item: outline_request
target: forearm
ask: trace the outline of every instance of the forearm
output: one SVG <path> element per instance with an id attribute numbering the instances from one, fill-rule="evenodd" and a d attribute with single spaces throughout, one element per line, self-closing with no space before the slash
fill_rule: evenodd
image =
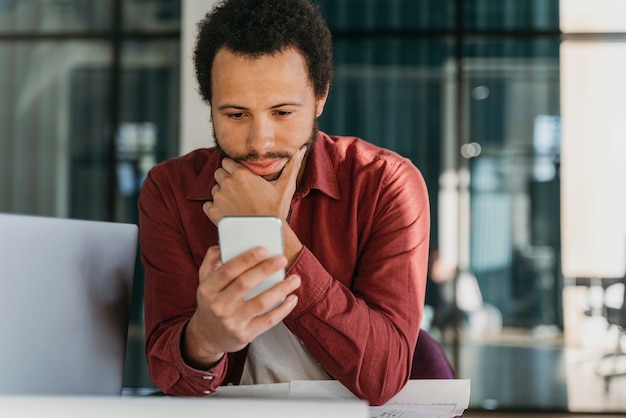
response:
<path id="1" fill-rule="evenodd" d="M 301 273 L 303 286 L 295 293 L 300 297 L 298 307 L 284 322 L 304 343 L 312 355 L 332 377 L 338 380 L 358 397 L 367 400 L 372 404 L 382 404 L 396 394 L 405 384 L 409 377 L 411 360 L 417 337 L 421 315 L 421 309 L 417 293 L 384 297 L 392 304 L 399 303 L 398 308 L 372 300 L 367 302 L 353 293 L 350 289 L 332 278 L 321 266 L 312 254 L 305 248 L 295 264 L 295 268 L 306 266 Z M 406 314 L 406 299 L 416 299 L 410 307 L 412 314 Z"/>
<path id="2" fill-rule="evenodd" d="M 325 200 L 327 206 L 318 204 L 319 222 L 312 225 L 299 225 L 296 231 L 306 245 L 288 272 L 300 275 L 303 283 L 296 293 L 299 299 L 298 306 L 284 322 L 305 344 L 312 355 L 332 377 L 340 381 L 357 396 L 374 404 L 385 403 L 404 386 L 410 375 L 412 359 L 422 317 L 426 282 L 430 225 L 428 197 L 422 177 L 412 165 L 404 164 L 389 171 L 389 177 L 377 179 L 358 178 L 373 187 L 339 201 Z M 346 213 L 345 224 L 337 224 L 329 214 Z M 376 195 L 376 205 L 367 207 L 360 199 L 370 199 Z M 355 199 L 355 203 L 336 211 L 350 198 Z M 365 208 L 353 212 L 352 208 Z"/>

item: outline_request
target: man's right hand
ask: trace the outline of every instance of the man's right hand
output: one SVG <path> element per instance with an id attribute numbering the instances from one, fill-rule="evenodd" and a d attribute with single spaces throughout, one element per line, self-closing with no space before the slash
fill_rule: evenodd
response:
<path id="1" fill-rule="evenodd" d="M 266 259 L 267 251 L 259 246 L 236 257 L 221 265 L 219 247 L 213 246 L 208 249 L 199 271 L 199 284 L 197 292 L 197 308 L 186 328 L 183 338 L 183 355 L 187 364 L 197 369 L 205 370 L 211 368 L 227 353 L 241 350 L 255 338 L 280 322 L 293 310 L 297 303 L 297 297 L 291 293 L 300 286 L 300 277 L 293 275 L 288 277 L 283 281 L 252 299 L 244 301 L 244 297 L 250 290 L 269 276 L 287 265 L 287 259 L 281 255 Z M 283 300 L 275 309 L 269 309 Z"/>

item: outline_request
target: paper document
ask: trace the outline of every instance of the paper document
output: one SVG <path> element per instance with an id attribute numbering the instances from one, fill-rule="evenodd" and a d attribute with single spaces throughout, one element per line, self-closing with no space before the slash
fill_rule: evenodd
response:
<path id="1" fill-rule="evenodd" d="M 370 418 L 451 418 L 462 415 L 469 405 L 470 391 L 470 381 L 466 379 L 438 379 L 436 380 L 410 380 L 407 384 L 399 393 L 383 406 L 370 407 Z M 211 397 L 269 398 L 324 399 L 355 399 L 355 396 L 337 381 L 293 381 L 289 383 L 231 386 L 220 387 Z"/>
<path id="2" fill-rule="evenodd" d="M 433 380 L 409 380 L 405 387 L 385 405 L 377 407 L 370 407 L 371 418 L 394 418 L 398 417 L 407 418 L 451 418 L 462 415 L 464 411 L 468 408 L 470 395 L 470 379 L 447 379 L 443 380 L 435 379 Z"/>

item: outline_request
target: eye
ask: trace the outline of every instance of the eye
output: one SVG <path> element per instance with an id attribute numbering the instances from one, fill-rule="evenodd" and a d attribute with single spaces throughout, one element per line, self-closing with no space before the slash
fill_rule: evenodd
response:
<path id="1" fill-rule="evenodd" d="M 285 117 L 283 116 L 288 116 L 293 113 L 291 111 L 281 110 L 276 110 L 275 113 L 278 116 Z"/>
<path id="2" fill-rule="evenodd" d="M 238 120 L 243 118 L 244 117 L 244 113 L 242 112 L 238 112 L 236 113 L 232 113 L 228 114 L 228 118 Z"/>

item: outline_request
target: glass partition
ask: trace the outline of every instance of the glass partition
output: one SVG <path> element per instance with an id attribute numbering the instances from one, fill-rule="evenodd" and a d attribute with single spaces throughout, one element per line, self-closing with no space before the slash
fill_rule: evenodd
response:
<path id="1" fill-rule="evenodd" d="M 0 165 L 6 173 L 0 180 L 0 211 L 66 217 L 70 215 L 76 178 L 72 169 L 74 149 L 71 136 L 78 122 L 85 127 L 79 140 L 80 146 L 88 147 L 92 143 L 104 143 L 106 135 L 105 129 L 110 110 L 107 102 L 111 89 L 110 73 L 104 71 L 99 79 L 80 84 L 79 74 L 89 68 L 110 68 L 112 54 L 110 45 L 104 42 L 90 42 L 77 40 L 61 43 L 44 41 L 36 42 L 19 41 L 15 42 L 0 42 L 0 61 L 4 63 L 0 70 L 0 94 L 3 98 L 0 107 Z M 105 154 L 100 157 L 101 169 L 90 167 L 103 182 L 108 182 L 110 161 Z M 72 109 L 90 103 L 90 111 L 80 122 L 74 119 Z M 82 202 L 86 196 L 75 195 L 75 202 Z M 90 204 L 99 205 L 103 202 L 98 199 Z M 101 148 L 93 151 L 102 155 Z"/>
<path id="2" fill-rule="evenodd" d="M 460 378 L 472 379 L 471 407 L 476 409 L 525 410 L 625 411 L 626 403 L 617 399 L 626 379 L 601 377 L 618 374 L 623 366 L 610 352 L 622 341 L 620 331 L 602 315 L 606 288 L 616 280 L 577 278 L 575 287 L 562 271 L 563 247 L 574 243 L 562 243 L 562 214 L 592 207 L 603 187 L 589 183 L 594 192 L 588 203 L 563 206 L 562 150 L 564 121 L 561 112 L 564 99 L 561 76 L 587 74 L 583 88 L 572 78 L 575 95 L 611 93 L 606 103 L 589 106 L 579 99 L 572 109 L 581 109 L 573 121 L 579 125 L 610 114 L 612 118 L 593 130 L 607 137 L 623 131 L 614 105 L 623 84 L 614 79 L 613 89 L 598 81 L 622 70 L 623 60 L 617 52 L 613 64 L 605 69 L 596 67 L 605 61 L 597 54 L 575 64 L 563 62 L 558 1 L 472 0 L 440 2 L 366 2 L 359 11 L 351 1 L 320 2 L 335 35 L 336 76 L 321 126 L 327 132 L 357 135 L 407 156 L 423 171 L 430 191 L 432 216 L 431 259 L 424 326 L 446 347 Z M 600 165 L 584 178 L 595 178 L 602 172 L 613 173 L 618 185 L 626 179 L 619 168 L 621 159 L 622 143 L 607 148 L 597 139 L 578 147 L 576 191 L 589 182 L 582 179 L 583 167 L 596 160 Z M 608 18 L 610 37 L 576 34 L 565 39 L 590 49 L 594 43 L 611 41 L 611 49 L 616 52 L 622 39 L 615 31 L 619 20 Z M 621 196 L 616 196 L 600 210 L 612 230 L 620 229 Z M 622 242 L 606 248 L 608 241 L 596 244 L 596 262 L 624 250 Z M 579 237 L 594 220 L 582 215 L 575 230 Z M 590 21 L 565 9 L 588 32 Z M 596 351 L 581 351 L 580 343 L 596 341 Z M 598 157 L 599 149 L 614 149 L 612 156 Z M 584 1 L 570 1 L 572 8 L 585 9 Z M 592 336 L 609 335 L 602 345 Z M 419 18 L 432 13 L 428 23 Z M 568 56 L 577 55 L 572 44 Z M 575 241 L 585 247 L 585 239 Z"/>
<path id="3" fill-rule="evenodd" d="M 336 76 L 321 127 L 331 133 L 354 134 L 394 150 L 412 159 L 425 175 L 431 196 L 432 230 L 430 280 L 427 287 L 426 316 L 423 325 L 446 347 L 460 377 L 472 379 L 471 407 L 479 409 L 532 409 L 567 410 L 568 396 L 563 345 L 563 329 L 560 212 L 560 159 L 561 137 L 558 2 L 476 1 L 414 2 L 411 9 L 407 2 L 370 2 L 356 14 L 348 15 L 351 2 L 321 2 L 335 35 Z M 401 8 L 410 24 L 402 25 L 393 16 Z M 433 13 L 431 23 L 425 24 L 415 15 Z M 462 13 L 462 27 L 458 27 L 457 14 Z"/>
<path id="4" fill-rule="evenodd" d="M 460 375 L 472 378 L 472 402 L 475 407 L 515 409 L 532 407 L 538 409 L 564 409 L 567 402 L 565 381 L 563 373 L 561 296 L 563 281 L 560 271 L 560 118 L 558 42 L 515 40 L 496 42 L 477 42 L 467 46 L 468 55 L 462 61 L 461 108 L 464 115 L 459 119 L 462 142 L 460 153 L 462 178 L 459 182 L 468 199 L 445 212 L 468 219 L 458 227 L 461 252 L 457 256 L 463 273 L 457 277 L 457 305 L 460 312 Z M 448 88 L 459 88 L 454 80 Z"/>
<path id="5" fill-rule="evenodd" d="M 0 0 L 0 34 L 5 33 L 28 35 L 34 31 L 38 33 L 47 33 L 51 35 L 70 32 L 79 33 L 101 31 L 110 29 L 113 24 L 113 7 L 114 0 L 49 0 L 45 1 L 39 0 Z"/>
<path id="6" fill-rule="evenodd" d="M 180 0 L 173 1 L 151 0 L 125 0 L 121 2 L 123 8 L 123 12 L 124 19 L 122 23 L 125 30 L 134 31 L 146 31 L 150 32 L 180 30 L 181 14 Z"/>

